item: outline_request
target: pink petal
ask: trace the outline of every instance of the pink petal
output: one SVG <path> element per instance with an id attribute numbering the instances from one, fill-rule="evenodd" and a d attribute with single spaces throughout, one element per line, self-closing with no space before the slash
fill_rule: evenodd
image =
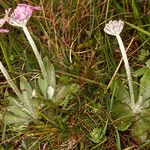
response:
<path id="1" fill-rule="evenodd" d="M 8 33 L 9 31 L 10 30 L 4 29 L 0 29 L 0 33 Z"/>
<path id="2" fill-rule="evenodd" d="M 42 8 L 38 6 L 33 6 L 26 4 L 18 4 L 18 6 L 23 6 L 30 7 L 35 10 L 42 10 Z"/>
<path id="3" fill-rule="evenodd" d="M 31 6 L 32 9 L 37 10 L 42 10 L 42 8 L 38 6 Z"/>
<path id="4" fill-rule="evenodd" d="M 0 27 L 4 25 L 5 21 L 5 19 L 0 19 Z"/>
<path id="5" fill-rule="evenodd" d="M 11 10 L 11 8 L 5 10 L 5 14 L 8 16 Z"/>
<path id="6" fill-rule="evenodd" d="M 18 6 L 29 6 L 31 5 L 25 4 L 18 4 Z"/>

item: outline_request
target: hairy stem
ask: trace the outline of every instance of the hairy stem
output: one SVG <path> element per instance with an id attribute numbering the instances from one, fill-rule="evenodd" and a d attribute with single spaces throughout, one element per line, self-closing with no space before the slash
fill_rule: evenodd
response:
<path id="1" fill-rule="evenodd" d="M 116 37 L 118 41 L 119 45 L 122 55 L 125 66 L 126 71 L 127 75 L 128 82 L 130 95 L 131 101 L 131 109 L 133 110 L 135 107 L 135 103 L 134 92 L 132 82 L 132 77 L 130 68 L 128 60 L 125 49 L 124 45 L 121 38 L 119 34 L 116 34 Z"/>
<path id="2" fill-rule="evenodd" d="M 24 26 L 22 27 L 25 34 L 32 48 L 38 62 L 42 73 L 44 79 L 46 80 L 47 76 L 46 70 L 43 62 L 40 54 L 36 46 L 34 41 L 33 40 L 33 39 L 30 34 L 26 26 Z"/>
<path id="3" fill-rule="evenodd" d="M 15 85 L 13 81 L 9 75 L 7 71 L 1 62 L 0 63 L 0 69 L 6 79 L 8 83 L 16 94 L 20 100 L 23 100 L 23 97 L 16 85 Z"/>

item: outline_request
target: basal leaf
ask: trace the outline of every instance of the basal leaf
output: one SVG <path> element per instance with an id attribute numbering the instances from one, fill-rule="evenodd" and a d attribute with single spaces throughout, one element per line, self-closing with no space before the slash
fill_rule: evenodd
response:
<path id="1" fill-rule="evenodd" d="M 25 99 L 28 98 L 26 99 L 31 99 L 32 97 L 32 89 L 29 83 L 25 77 L 21 77 L 20 82 L 20 87 L 23 95 Z"/>
<path id="2" fill-rule="evenodd" d="M 141 76 L 146 72 L 148 68 L 145 68 L 143 67 L 135 71 L 133 75 L 136 77 L 140 77 Z"/>
<path id="3" fill-rule="evenodd" d="M 141 115 L 139 119 L 137 119 L 137 120 L 132 126 L 131 132 L 133 136 L 134 137 L 141 143 L 146 142 L 146 141 L 148 138 L 148 131 L 150 131 L 150 121 L 145 120 Z"/>
<path id="4" fill-rule="evenodd" d="M 140 90 L 139 95 L 142 96 L 143 100 L 144 101 L 150 98 L 150 69 L 148 69 L 144 74 L 140 81 Z"/>
<path id="5" fill-rule="evenodd" d="M 112 116 L 114 120 L 114 123 L 118 130 L 120 131 L 124 131 L 128 129 L 132 123 L 134 119 L 134 117 L 128 105 L 127 105 L 123 103 L 116 103 L 115 105 L 114 103 L 114 108 L 112 112 Z"/>
<path id="6" fill-rule="evenodd" d="M 114 86 L 116 83 L 116 87 L 115 96 L 118 101 L 128 104 L 130 103 L 130 97 L 129 93 L 124 84 L 123 81 L 119 80 L 121 79 L 116 79 L 113 83 L 111 89 L 115 87 Z"/>
<path id="7" fill-rule="evenodd" d="M 30 115 L 26 113 L 25 108 L 22 107 L 21 109 L 19 106 L 19 108 L 16 106 L 10 106 L 6 109 L 13 114 L 22 118 L 28 119 L 32 117 L 30 116 L 28 116 Z"/>
<path id="8" fill-rule="evenodd" d="M 18 102 L 17 99 L 13 98 L 15 97 L 10 96 L 6 98 L 10 101 L 8 102 L 10 102 L 8 108 L 7 109 L 8 111 L 13 113 L 15 115 L 25 118 L 29 118 L 30 116 L 29 117 L 30 112 L 26 109 L 24 107 L 21 103 L 22 102 Z"/>
<path id="9" fill-rule="evenodd" d="M 35 118 L 35 112 L 34 103 L 32 97 L 32 88 L 29 83 L 26 79 L 27 78 L 23 77 L 20 79 L 20 88 L 22 92 L 23 98 L 25 99 L 21 100 L 22 102 L 22 103 L 27 110 L 29 110 L 30 114 Z"/>
<path id="10" fill-rule="evenodd" d="M 20 80 L 20 88 L 24 99 L 22 100 L 21 100 L 24 106 L 28 108 L 29 107 L 30 109 L 31 105 L 32 93 L 32 89 L 30 85 L 27 81 L 25 77 L 22 77 Z"/>
<path id="11" fill-rule="evenodd" d="M 44 62 L 47 73 L 47 79 L 48 85 L 53 87 L 54 89 L 56 85 L 56 81 L 55 70 L 53 64 L 49 62 L 51 61 L 48 60 L 48 58 L 44 58 Z"/>
<path id="12" fill-rule="evenodd" d="M 38 78 L 38 84 L 41 92 L 44 97 L 47 98 L 47 92 L 48 86 L 48 82 L 41 78 Z"/>
<path id="13" fill-rule="evenodd" d="M 5 115 L 7 116 L 3 116 L 6 117 L 3 121 L 5 120 L 7 122 L 5 122 L 7 125 L 14 124 L 15 126 L 20 125 L 26 125 L 32 120 L 18 116 L 15 115 L 9 112 Z"/>
<path id="14" fill-rule="evenodd" d="M 69 99 L 70 99 L 70 97 L 71 95 L 76 93 L 79 89 L 79 85 L 75 83 L 73 84 L 72 84 L 61 86 L 58 88 L 57 89 L 56 94 L 53 98 L 52 101 L 55 103 L 62 104 Z"/>

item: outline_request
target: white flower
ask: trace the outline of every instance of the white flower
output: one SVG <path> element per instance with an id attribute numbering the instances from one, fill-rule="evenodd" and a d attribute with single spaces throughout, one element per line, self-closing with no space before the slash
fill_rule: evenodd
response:
<path id="1" fill-rule="evenodd" d="M 124 22 L 120 20 L 118 21 L 114 20 L 113 22 L 112 20 L 108 22 L 105 26 L 104 31 L 108 34 L 115 36 L 118 34 L 120 34 L 122 31 L 124 26 Z"/>

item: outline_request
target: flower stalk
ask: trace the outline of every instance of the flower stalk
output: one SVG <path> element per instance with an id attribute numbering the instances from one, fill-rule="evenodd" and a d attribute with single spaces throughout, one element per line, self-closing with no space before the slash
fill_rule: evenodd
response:
<path id="1" fill-rule="evenodd" d="M 124 24 L 124 22 L 120 20 L 119 21 L 113 20 L 115 21 L 111 21 L 107 24 L 106 25 L 104 29 L 104 31 L 108 34 L 115 36 L 116 36 L 119 46 L 123 59 L 126 71 L 127 77 L 129 88 L 131 103 L 131 109 L 134 110 L 135 106 L 135 100 L 133 86 L 132 81 L 132 77 L 130 68 L 127 56 L 123 42 L 120 36 L 121 31 L 122 32 Z"/>
<path id="2" fill-rule="evenodd" d="M 30 34 L 26 25 L 27 25 L 28 21 L 32 15 L 33 10 L 41 10 L 41 8 L 37 6 L 33 6 L 25 4 L 18 4 L 18 5 L 11 15 L 10 16 L 8 20 L 8 23 L 12 25 L 17 27 L 21 27 L 23 30 L 26 36 L 26 37 L 32 48 L 38 62 L 44 79 L 45 81 L 47 78 L 47 73 L 43 62 L 41 56 L 39 52 L 31 35 Z"/>
<path id="3" fill-rule="evenodd" d="M 132 81 L 132 77 L 130 68 L 127 56 L 123 42 L 119 34 L 116 34 L 116 37 L 120 48 L 121 52 L 123 58 L 126 71 L 127 77 L 129 88 L 130 95 L 131 101 L 131 109 L 133 110 L 135 107 L 135 100 L 133 86 Z"/>
<path id="4" fill-rule="evenodd" d="M 36 46 L 34 41 L 29 32 L 26 26 L 22 26 L 22 28 L 26 36 L 26 37 L 28 40 L 32 48 L 38 62 L 42 73 L 44 78 L 45 80 L 47 76 L 45 67 L 40 54 Z"/>
<path id="5" fill-rule="evenodd" d="M 0 63 L 0 69 L 6 79 L 8 83 L 16 94 L 20 100 L 23 100 L 24 99 L 22 95 L 17 87 L 14 83 L 10 76 L 9 75 L 7 71 L 1 62 Z"/>

